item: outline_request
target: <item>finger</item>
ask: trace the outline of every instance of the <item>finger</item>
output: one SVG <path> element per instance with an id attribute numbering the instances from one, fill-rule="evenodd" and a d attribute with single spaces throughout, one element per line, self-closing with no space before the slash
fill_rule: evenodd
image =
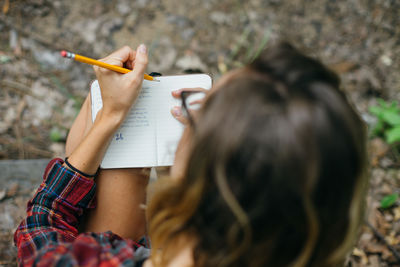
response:
<path id="1" fill-rule="evenodd" d="M 148 61 L 147 50 L 146 46 L 142 43 L 138 48 L 135 55 L 133 71 L 125 75 L 131 79 L 131 81 L 142 81 L 144 76 L 145 70 L 147 66 Z"/>
<path id="2" fill-rule="evenodd" d="M 200 87 L 197 87 L 193 88 L 183 88 L 176 90 L 175 90 L 171 92 L 173 97 L 176 98 L 180 98 L 181 96 L 181 92 L 184 91 L 189 91 L 204 92 L 204 93 L 208 91 L 208 90 L 205 89 Z"/>
<path id="3" fill-rule="evenodd" d="M 136 55 L 136 51 L 132 51 L 134 52 L 132 53 L 130 58 L 125 62 L 125 67 L 131 70 L 133 70 L 134 66 L 134 60 Z"/>
<path id="4" fill-rule="evenodd" d="M 102 59 L 99 60 L 101 61 L 109 64 L 116 65 L 122 67 L 125 62 L 129 61 L 133 61 L 134 57 L 134 52 L 130 47 L 126 46 L 125 46 L 120 49 L 114 52 L 108 56 Z"/>
<path id="5" fill-rule="evenodd" d="M 171 113 L 173 117 L 183 124 L 187 124 L 188 122 L 188 121 L 183 115 L 181 107 L 177 106 L 176 106 L 171 109 Z"/>

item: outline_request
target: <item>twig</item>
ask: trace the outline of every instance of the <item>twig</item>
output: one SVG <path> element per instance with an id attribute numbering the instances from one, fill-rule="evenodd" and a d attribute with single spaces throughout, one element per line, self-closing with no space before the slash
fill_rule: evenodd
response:
<path id="1" fill-rule="evenodd" d="M 53 153 L 42 149 L 40 149 L 30 144 L 24 144 L 23 143 L 25 152 L 33 153 L 34 154 L 48 158 L 53 156 Z M 3 144 L 11 147 L 15 149 L 18 149 L 18 145 L 15 143 L 17 142 L 15 139 L 11 138 L 8 139 L 3 137 L 0 137 L 0 144 Z"/>
<path id="2" fill-rule="evenodd" d="M 22 138 L 21 128 L 21 124 L 20 124 L 22 116 L 23 110 L 24 110 L 26 106 L 26 102 L 23 98 L 19 103 L 17 109 L 17 117 L 16 122 L 14 128 L 14 130 L 16 134 L 17 139 L 17 143 L 19 147 L 19 157 L 20 159 L 24 159 L 25 157 L 25 153 L 24 146 Z"/>
<path id="3" fill-rule="evenodd" d="M 0 265 L 3 265 L 1 266 L 6 265 L 15 265 L 16 263 L 16 261 L 0 261 Z"/>
<path id="4" fill-rule="evenodd" d="M 13 90 L 18 94 L 23 96 L 24 95 L 29 95 L 39 100 L 44 100 L 44 98 L 42 97 L 40 97 L 34 94 L 30 91 L 32 89 L 26 85 L 15 81 L 7 80 L 2 80 L 1 83 L 2 86 L 10 88 Z"/>
<path id="5" fill-rule="evenodd" d="M 366 220 L 366 225 L 370 228 L 379 241 L 383 242 L 385 244 L 395 257 L 399 264 L 400 262 L 400 253 L 391 245 L 387 242 L 384 236 L 367 221 Z"/>

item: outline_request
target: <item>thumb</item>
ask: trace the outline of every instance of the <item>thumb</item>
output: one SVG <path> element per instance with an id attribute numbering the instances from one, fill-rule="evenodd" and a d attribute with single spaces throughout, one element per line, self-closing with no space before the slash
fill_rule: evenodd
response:
<path id="1" fill-rule="evenodd" d="M 142 43 L 137 49 L 133 71 L 129 73 L 131 77 L 133 80 L 142 81 L 144 76 L 145 70 L 147 66 L 148 61 L 147 50 L 146 46 Z"/>

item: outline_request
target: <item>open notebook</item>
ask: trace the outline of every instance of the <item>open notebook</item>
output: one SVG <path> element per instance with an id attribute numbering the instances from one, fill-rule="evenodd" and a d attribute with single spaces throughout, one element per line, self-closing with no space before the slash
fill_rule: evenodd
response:
<path id="1" fill-rule="evenodd" d="M 101 164 L 101 168 L 122 168 L 137 167 L 168 166 L 173 164 L 175 152 L 178 142 L 183 130 L 183 125 L 179 122 L 171 115 L 170 111 L 172 107 L 181 105 L 181 101 L 172 97 L 171 92 L 178 89 L 183 88 L 201 87 L 206 89 L 210 89 L 212 84 L 211 76 L 204 74 L 194 74 L 190 75 L 166 76 L 156 78 L 161 82 L 155 82 L 144 80 L 141 92 L 136 102 L 131 109 L 124 122 L 116 132 L 106 152 Z M 102 107 L 101 91 L 97 80 L 91 84 L 92 120 L 94 121 L 98 112 Z"/>

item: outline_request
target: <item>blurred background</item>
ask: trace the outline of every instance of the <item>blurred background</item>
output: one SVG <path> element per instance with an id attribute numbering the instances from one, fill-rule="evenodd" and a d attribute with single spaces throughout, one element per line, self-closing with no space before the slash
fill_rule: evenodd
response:
<path id="1" fill-rule="evenodd" d="M 125 45 L 135 48 L 142 42 L 148 46 L 150 54 L 148 72 L 159 72 L 165 75 L 182 73 L 188 70 L 210 73 L 215 81 L 224 73 L 249 62 L 265 47 L 277 40 L 288 40 L 308 54 L 320 59 L 340 75 L 343 88 L 369 127 L 369 138 L 371 188 L 368 197 L 368 211 L 359 240 L 348 259 L 347 266 L 400 266 L 400 169 L 400 108 L 396 101 L 400 99 L 400 0 L 352 0 L 342 1 L 320 0 L 204 0 L 200 1 L 154 0 L 70 0 L 0 0 L 0 228 L 0 266 L 14 266 L 16 252 L 12 240 L 12 233 L 24 214 L 26 203 L 40 182 L 43 162 L 30 160 L 63 156 L 65 140 L 69 129 L 88 91 L 88 85 L 95 77 L 91 66 L 60 58 L 59 51 L 63 49 L 95 58 L 100 58 Z"/>

